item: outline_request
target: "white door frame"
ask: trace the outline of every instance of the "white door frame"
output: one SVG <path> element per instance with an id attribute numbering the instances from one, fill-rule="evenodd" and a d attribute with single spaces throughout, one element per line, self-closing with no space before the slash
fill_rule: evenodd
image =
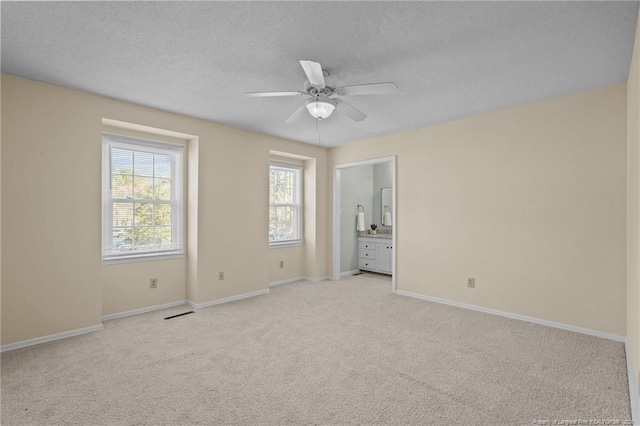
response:
<path id="1" fill-rule="evenodd" d="M 392 166 L 392 193 L 393 198 L 392 213 L 393 223 L 392 242 L 393 246 L 392 257 L 392 292 L 396 293 L 396 275 L 397 231 L 396 233 L 397 217 L 396 213 L 397 207 L 396 174 L 396 156 L 385 157 L 342 164 L 334 166 L 334 171 L 333 175 L 334 179 L 333 220 L 333 274 L 332 279 L 337 281 L 341 279 L 340 266 L 340 214 L 341 210 L 340 201 L 341 170 L 347 168 L 391 162 Z"/>

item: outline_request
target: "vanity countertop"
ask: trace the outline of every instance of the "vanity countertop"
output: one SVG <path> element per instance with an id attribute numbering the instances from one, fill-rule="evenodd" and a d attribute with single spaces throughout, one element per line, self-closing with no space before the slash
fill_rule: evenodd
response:
<path id="1" fill-rule="evenodd" d="M 382 233 L 372 234 L 360 233 L 358 237 L 361 238 L 366 238 L 385 239 L 392 239 L 393 235 L 390 233 Z"/>

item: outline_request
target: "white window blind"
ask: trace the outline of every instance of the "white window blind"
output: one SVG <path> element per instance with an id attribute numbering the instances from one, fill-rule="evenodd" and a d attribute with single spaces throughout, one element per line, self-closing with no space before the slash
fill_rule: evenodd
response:
<path id="1" fill-rule="evenodd" d="M 270 163 L 270 192 L 269 197 L 270 201 L 269 216 L 269 242 L 272 246 L 276 245 L 297 244 L 302 242 L 302 169 L 300 166 L 276 163 Z"/>
<path id="2" fill-rule="evenodd" d="M 183 255 L 183 146 L 180 145 L 103 133 L 103 262 L 141 259 L 160 256 Z"/>

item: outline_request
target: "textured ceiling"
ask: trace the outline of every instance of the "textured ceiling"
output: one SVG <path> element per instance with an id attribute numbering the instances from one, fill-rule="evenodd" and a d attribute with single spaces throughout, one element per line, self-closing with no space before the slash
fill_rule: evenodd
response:
<path id="1" fill-rule="evenodd" d="M 398 94 L 344 98 L 369 117 L 358 124 L 336 114 L 320 123 L 322 145 L 333 146 L 360 139 L 409 129 L 532 101 L 627 81 L 638 9 L 638 2 L 171 2 L 6 2 L 2 2 L 2 72 L 68 87 L 308 143 L 318 143 L 315 121 L 308 115 L 293 125 L 284 122 L 302 103 L 302 98 L 244 98 L 244 91 L 302 90 L 306 78 L 298 61 L 304 59 L 320 62 L 329 73 L 328 81 L 337 86 L 374 82 L 395 81 L 399 87 Z"/>

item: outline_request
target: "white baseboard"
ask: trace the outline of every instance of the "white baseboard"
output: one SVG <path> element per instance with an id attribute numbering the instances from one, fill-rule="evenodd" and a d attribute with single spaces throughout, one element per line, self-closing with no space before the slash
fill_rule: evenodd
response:
<path id="1" fill-rule="evenodd" d="M 625 353 L 627 365 L 628 380 L 630 401 L 633 424 L 638 424 L 640 421 L 640 390 L 638 386 L 636 371 L 633 365 L 633 361 L 631 355 L 628 344 L 625 342 Z"/>
<path id="2" fill-rule="evenodd" d="M 149 307 L 141 308 L 129 311 L 106 315 L 102 317 L 102 321 L 106 321 L 111 320 L 118 318 L 126 317 L 146 313 L 151 312 L 157 310 L 165 309 L 186 304 L 187 302 L 185 299 L 177 301 Z"/>
<path id="3" fill-rule="evenodd" d="M 277 281 L 271 282 L 269 283 L 269 287 L 285 284 L 287 284 L 293 282 L 302 281 L 317 282 L 329 280 L 332 278 L 328 277 L 308 277 L 302 276 L 300 277 L 295 277 Z"/>
<path id="4" fill-rule="evenodd" d="M 351 276 L 361 272 L 359 269 L 354 269 L 356 270 L 344 271 L 346 272 L 341 272 L 340 276 L 342 277 L 347 276 Z"/>
<path id="5" fill-rule="evenodd" d="M 282 280 L 271 282 L 269 283 L 269 287 L 285 284 L 293 282 L 305 280 L 305 277 L 292 277 L 294 278 L 290 278 Z"/>
<path id="6" fill-rule="evenodd" d="M 396 294 L 419 299 L 462 308 L 510 318 L 538 324 L 561 329 L 580 333 L 608 339 L 620 342 L 625 342 L 625 337 L 613 334 L 584 328 L 566 324 L 535 318 L 517 314 L 474 305 L 443 299 L 400 290 L 396 290 Z"/>
<path id="7" fill-rule="evenodd" d="M 322 277 L 305 277 L 303 278 L 307 281 L 314 282 L 320 282 L 322 281 L 331 280 L 331 278 L 326 276 Z"/>
<path id="8" fill-rule="evenodd" d="M 21 341 L 0 346 L 0 352 L 10 351 L 17 349 L 36 345 L 44 343 L 63 339 L 93 332 L 103 330 L 103 324 L 92 326 L 46 336 Z"/>
<path id="9" fill-rule="evenodd" d="M 207 307 L 226 303 L 257 296 L 267 294 L 270 292 L 269 288 L 257 291 L 238 295 L 225 298 L 202 303 L 198 303 L 188 300 L 187 303 L 195 309 L 199 309 Z"/>

